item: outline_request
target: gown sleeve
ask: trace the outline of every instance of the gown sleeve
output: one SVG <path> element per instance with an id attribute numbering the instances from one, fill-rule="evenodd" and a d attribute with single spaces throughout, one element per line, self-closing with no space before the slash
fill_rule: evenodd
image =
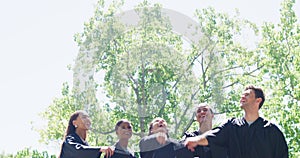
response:
<path id="1" fill-rule="evenodd" d="M 82 144 L 81 142 L 74 137 L 72 136 L 67 136 L 62 146 L 62 154 L 60 158 L 95 158 L 99 158 L 101 154 L 100 149 L 100 147 L 94 147 Z"/>
<path id="2" fill-rule="evenodd" d="M 155 149 L 158 149 L 160 145 L 156 140 L 156 138 L 152 136 L 147 136 L 143 138 L 142 138 L 139 143 L 140 153 L 140 157 L 143 158 L 152 158 L 154 154 Z"/>
<path id="3" fill-rule="evenodd" d="M 228 146 L 230 133 L 230 130 L 232 126 L 231 121 L 232 123 L 232 120 L 228 120 L 228 121 L 217 127 L 208 132 L 206 137 L 208 141 L 208 143 L 210 147 L 214 147 L 214 145 L 223 146 L 221 147 Z"/>
<path id="4" fill-rule="evenodd" d="M 208 141 L 209 146 L 211 151 L 211 154 L 212 158 L 226 158 L 228 154 L 228 150 L 226 147 L 229 145 L 230 133 L 232 126 L 231 122 L 234 120 L 228 120 L 228 121 L 217 127 L 211 130 L 209 134 L 206 137 Z"/>
<path id="5" fill-rule="evenodd" d="M 276 153 L 273 154 L 275 155 L 274 158 L 287 158 L 289 157 L 288 152 L 288 148 L 285 138 L 283 134 L 279 129 L 277 126 L 272 126 L 274 127 L 273 130 L 270 134 L 271 135 L 273 135 L 271 141 L 272 141 L 271 144 L 273 144 L 275 149 L 272 150 Z"/>
<path id="6" fill-rule="evenodd" d="M 176 157 L 177 158 L 194 158 L 193 153 L 186 147 L 184 145 L 181 141 L 177 142 L 179 141 L 172 139 L 170 139 L 170 141 L 173 145 L 174 150 Z"/>

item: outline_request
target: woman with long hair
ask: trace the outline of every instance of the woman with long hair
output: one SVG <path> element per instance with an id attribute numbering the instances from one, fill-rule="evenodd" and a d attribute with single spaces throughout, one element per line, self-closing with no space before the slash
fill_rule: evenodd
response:
<path id="1" fill-rule="evenodd" d="M 113 153 L 114 152 L 112 148 L 111 147 L 103 146 L 89 146 L 88 142 L 86 141 L 88 130 L 90 129 L 91 125 L 91 121 L 88 115 L 85 111 L 81 110 L 74 112 L 70 117 L 64 138 L 63 144 L 62 144 L 60 153 L 59 158 L 99 158 L 102 152 L 103 153 L 104 152 L 106 156 L 110 157 Z"/>

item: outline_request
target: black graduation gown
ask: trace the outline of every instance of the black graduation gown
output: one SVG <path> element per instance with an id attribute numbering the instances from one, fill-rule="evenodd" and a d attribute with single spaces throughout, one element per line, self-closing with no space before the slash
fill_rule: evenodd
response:
<path id="1" fill-rule="evenodd" d="M 140 157 L 143 158 L 193 158 L 193 154 L 182 144 L 177 142 L 177 141 L 172 139 L 168 139 L 166 143 L 162 145 L 157 142 L 156 138 L 150 135 L 150 136 L 143 137 L 139 143 L 140 151 Z"/>
<path id="2" fill-rule="evenodd" d="M 93 147 L 89 146 L 87 142 L 83 142 L 79 136 L 75 133 L 69 134 L 71 135 L 66 136 L 65 140 L 62 145 L 61 153 L 60 158 L 99 158 L 101 154 L 100 149 L 100 147 Z"/>
<path id="3" fill-rule="evenodd" d="M 226 148 L 218 146 L 214 145 L 216 146 L 213 146 L 213 150 L 212 152 L 210 146 L 198 146 L 196 147 L 194 153 L 193 151 L 193 155 L 194 157 L 205 158 L 227 158 L 227 152 Z M 198 131 L 195 131 L 191 132 L 185 132 L 183 138 L 182 136 L 182 140 L 179 142 L 183 142 L 189 137 L 193 137 L 201 135 L 202 134 Z"/>
<path id="4" fill-rule="evenodd" d="M 277 128 L 279 127 L 260 117 L 249 126 L 244 118 L 233 118 L 229 120 L 224 124 L 218 127 L 213 130 L 212 135 L 207 136 L 207 139 L 211 147 L 218 145 L 226 147 L 230 158 L 288 158 L 288 149 L 286 141 L 282 132 Z"/>
<path id="5" fill-rule="evenodd" d="M 113 146 L 115 147 L 114 154 L 109 158 L 136 158 L 136 155 L 135 157 L 134 153 L 127 152 L 123 150 L 119 144 L 120 143 L 117 143 Z M 106 155 L 105 158 L 107 158 Z"/>

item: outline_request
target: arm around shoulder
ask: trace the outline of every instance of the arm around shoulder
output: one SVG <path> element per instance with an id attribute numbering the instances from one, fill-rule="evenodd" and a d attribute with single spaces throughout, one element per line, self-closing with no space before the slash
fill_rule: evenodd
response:
<path id="1" fill-rule="evenodd" d="M 194 151 L 194 148 L 199 145 L 203 146 L 207 146 L 208 144 L 208 140 L 206 139 L 206 135 L 205 133 L 203 134 L 198 136 L 186 138 L 185 142 L 184 143 L 185 145 L 189 150 Z"/>

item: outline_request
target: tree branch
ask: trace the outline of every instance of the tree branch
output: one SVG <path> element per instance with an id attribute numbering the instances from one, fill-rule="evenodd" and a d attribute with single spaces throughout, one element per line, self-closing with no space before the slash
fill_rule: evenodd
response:
<path id="1" fill-rule="evenodd" d="M 196 59 L 198 59 L 199 56 L 204 53 L 205 49 L 206 51 L 207 49 L 208 48 L 210 44 L 207 44 L 203 50 L 197 54 L 195 56 L 187 68 L 185 72 L 188 72 L 186 71 L 190 70 Z M 182 76 L 179 76 L 175 83 L 172 87 L 173 90 L 177 85 L 183 76 L 183 74 L 180 75 Z"/>
<path id="2" fill-rule="evenodd" d="M 95 129 L 91 129 L 92 132 L 96 133 L 105 134 L 103 135 L 109 134 L 115 132 L 115 130 L 114 129 L 109 131 L 103 132 L 99 130 Z"/>
<path id="3" fill-rule="evenodd" d="M 181 135 L 182 137 L 184 135 L 185 131 L 189 131 L 188 130 L 192 124 L 195 120 L 194 121 L 195 113 L 193 113 L 193 114 L 187 125 L 184 129 Z"/>

